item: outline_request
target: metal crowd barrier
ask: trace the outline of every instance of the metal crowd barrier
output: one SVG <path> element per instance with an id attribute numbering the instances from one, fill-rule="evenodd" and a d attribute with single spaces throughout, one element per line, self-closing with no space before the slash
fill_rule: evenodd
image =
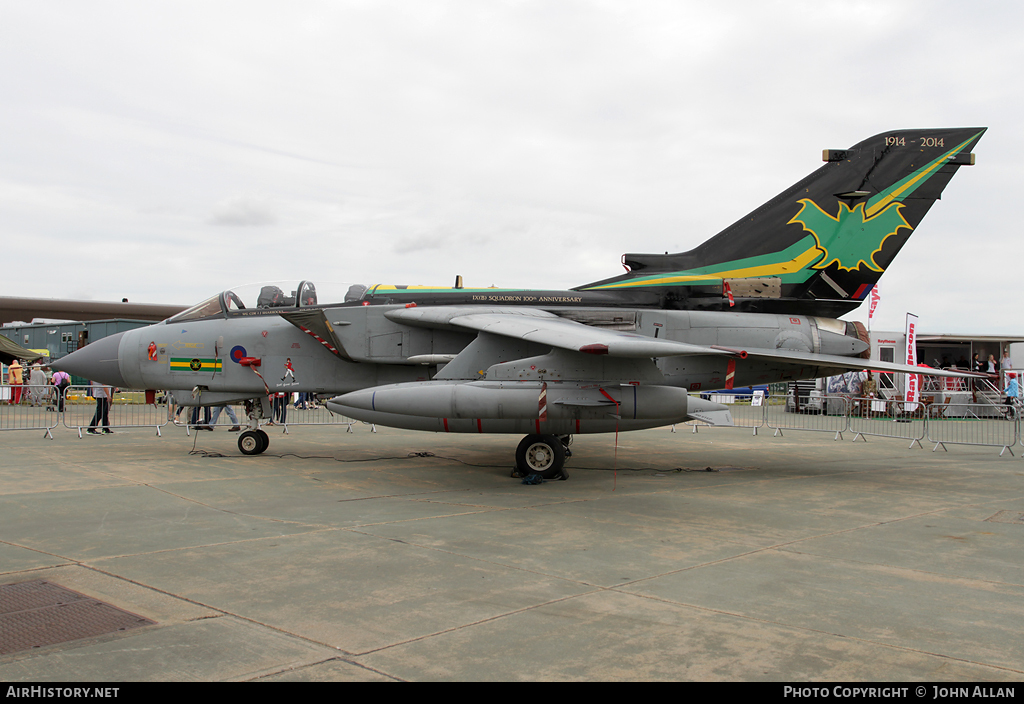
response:
<path id="1" fill-rule="evenodd" d="M 856 434 L 853 440 L 862 439 L 867 442 L 866 436 L 887 437 L 911 441 L 908 449 L 913 447 L 915 443 L 920 447 L 927 431 L 927 408 L 923 403 L 911 404 L 917 406 L 913 411 L 908 411 L 905 402 L 878 398 L 852 397 L 847 400 L 849 411 L 849 429 Z"/>
<path id="2" fill-rule="evenodd" d="M 275 425 L 283 426 L 283 433 L 288 434 L 288 427 L 294 425 L 302 426 L 309 425 L 346 425 L 349 433 L 353 433 L 352 426 L 357 422 L 350 418 L 336 414 L 329 410 L 324 402 L 314 402 L 310 401 L 306 403 L 304 408 L 301 404 L 297 409 L 294 404 L 289 404 L 286 410 L 284 421 L 275 421 Z"/>
<path id="3" fill-rule="evenodd" d="M 1014 406 L 972 403 L 943 403 L 929 405 L 926 423 L 928 441 L 936 443 L 933 452 L 941 446 L 947 452 L 946 444 L 956 444 L 1001 447 L 1000 457 L 1008 450 L 1013 455 L 1012 446 L 1020 441 L 1020 425 L 1017 410 Z"/>
<path id="4" fill-rule="evenodd" d="M 909 403 L 884 399 L 811 394 L 795 396 L 791 393 L 787 395 L 766 395 L 758 406 L 749 395 L 736 395 L 729 404 L 736 428 L 752 429 L 755 436 L 759 427 L 771 427 L 778 436 L 785 430 L 803 430 L 834 433 L 838 441 L 846 431 L 855 432 L 854 441 L 872 436 L 907 440 L 920 446 L 924 439 L 934 443 L 933 452 L 950 444 L 999 447 L 1001 456 L 1015 445 L 1024 446 L 1020 409 L 1014 405 L 979 403 Z M 65 389 L 61 414 L 58 390 L 51 386 L 0 386 L 0 430 L 41 430 L 52 440 L 52 430 L 60 423 L 73 430 L 102 429 L 93 425 L 97 406 L 88 386 L 72 386 Z M 145 404 L 145 391 L 119 391 L 108 412 L 109 428 L 153 427 L 159 437 L 170 420 L 168 407 L 161 404 Z M 297 409 L 290 403 L 283 422 L 266 420 L 260 424 L 280 426 L 286 434 L 291 425 L 344 425 L 351 432 L 356 421 L 333 413 L 321 404 Z M 202 411 L 196 424 L 190 424 L 192 407 L 184 407 L 182 413 L 186 432 L 204 425 Z M 221 412 L 216 427 L 231 427 L 235 425 L 227 412 Z M 242 405 L 231 405 L 241 426 L 246 424 L 246 417 Z M 700 426 L 713 427 L 698 421 L 688 421 L 695 434 Z M 719 403 L 728 399 L 713 397 Z"/>
<path id="5" fill-rule="evenodd" d="M 90 386 L 68 386 L 65 392 L 63 423 L 68 429 L 77 430 L 81 439 L 83 430 L 101 431 L 107 429 L 121 428 L 154 427 L 157 435 L 161 436 L 161 428 L 168 423 L 166 409 L 153 404 L 145 404 L 145 391 L 120 391 L 115 394 L 107 415 L 109 426 L 102 426 L 95 416 L 98 410 L 96 399 L 90 396 Z"/>
<path id="6" fill-rule="evenodd" d="M 834 440 L 840 440 L 847 431 L 855 433 L 853 441 L 871 436 L 908 440 L 910 448 L 926 439 L 934 444 L 933 452 L 950 444 L 1000 447 L 1002 455 L 1018 444 L 1024 447 L 1024 435 L 1021 431 L 1021 413 L 1016 406 L 981 403 L 910 403 L 882 398 L 849 397 L 844 395 L 810 394 L 795 396 L 791 393 L 785 396 L 771 395 L 766 397 L 760 410 L 743 403 L 748 397 L 737 397 L 735 402 L 729 404 L 737 427 L 753 427 L 755 435 L 758 427 L 764 426 L 775 430 L 775 436 L 782 435 L 784 430 L 812 431 L 834 433 Z M 700 426 L 711 427 L 701 422 L 689 421 L 696 433 Z M 712 397 L 719 403 L 725 399 Z"/>
<path id="7" fill-rule="evenodd" d="M 52 438 L 51 432 L 60 422 L 60 415 L 57 411 L 57 390 L 51 385 L 0 385 L 0 430 L 44 430 L 44 437 Z"/>
<path id="8" fill-rule="evenodd" d="M 345 425 L 349 433 L 353 432 L 352 426 L 357 422 L 350 418 L 333 413 L 322 403 L 308 402 L 305 406 L 295 407 L 294 403 L 289 403 L 284 414 L 284 423 L 277 416 L 261 419 L 259 424 L 261 428 L 274 427 L 282 427 L 282 434 L 289 434 L 289 426 L 335 425 Z M 171 419 L 174 425 L 184 427 L 189 436 L 194 429 L 205 430 L 208 426 L 203 422 L 204 412 L 201 407 L 195 424 L 191 420 L 194 407 L 182 407 L 180 414 L 175 413 L 175 417 Z M 244 427 L 247 423 L 247 417 L 243 406 L 239 404 L 228 404 L 238 420 L 237 424 Z M 234 427 L 236 424 L 225 409 L 218 417 L 215 427 Z M 215 411 L 215 405 L 210 412 Z"/>
<path id="9" fill-rule="evenodd" d="M 167 413 L 169 422 L 176 426 L 185 427 L 187 435 L 191 436 L 191 432 L 196 429 L 205 430 L 209 425 L 202 421 L 205 417 L 205 408 L 199 407 L 197 415 L 197 420 L 194 424 L 191 420 L 196 407 L 190 406 L 177 406 L 173 412 L 168 404 Z M 244 427 L 248 421 L 244 408 L 241 404 L 223 404 L 226 406 L 217 417 L 214 428 L 231 428 L 237 426 Z M 233 422 L 227 409 L 231 409 L 238 421 L 237 423 Z M 217 406 L 210 406 L 211 419 L 216 410 Z"/>
<path id="10" fill-rule="evenodd" d="M 1024 405 L 1023 407 L 1019 401 L 1013 404 L 1014 411 L 1018 420 L 1017 425 L 1017 431 L 1018 443 L 1022 446 L 1024 446 L 1024 432 L 1021 431 L 1022 419 L 1024 416 Z M 1024 451 L 1022 451 L 1022 459 L 1024 459 Z"/>
<path id="11" fill-rule="evenodd" d="M 798 394 L 791 392 L 785 396 L 785 401 L 780 403 L 778 398 L 765 406 L 765 425 L 775 431 L 774 436 L 783 435 L 783 430 L 797 430 L 834 433 L 836 441 L 842 439 L 842 433 L 849 430 L 848 402 L 845 396 L 830 396 L 813 392 L 809 394 Z"/>

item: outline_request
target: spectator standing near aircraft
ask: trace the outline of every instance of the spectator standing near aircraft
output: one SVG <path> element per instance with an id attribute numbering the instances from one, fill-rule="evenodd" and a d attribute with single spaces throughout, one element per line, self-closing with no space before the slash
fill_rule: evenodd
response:
<path id="1" fill-rule="evenodd" d="M 228 405 L 222 405 L 214 408 L 212 412 L 212 418 L 209 424 L 209 428 L 212 430 L 216 425 L 221 413 L 226 410 L 233 424 L 229 431 L 234 432 L 241 430 L 238 419 L 233 409 Z"/>
<path id="2" fill-rule="evenodd" d="M 200 425 L 199 420 L 200 406 L 194 406 L 191 415 L 191 425 L 197 429 L 209 430 L 212 431 L 213 429 L 211 425 L 211 410 L 210 406 L 202 406 L 203 421 Z"/>
<path id="3" fill-rule="evenodd" d="M 1007 383 L 1004 392 L 1006 397 L 1004 403 L 1007 405 L 1017 406 L 1019 399 L 1019 387 L 1016 373 L 1012 372 L 1008 374 Z"/>
<path id="4" fill-rule="evenodd" d="M 61 371 L 57 371 L 51 379 L 51 383 L 55 387 L 57 396 L 57 409 L 58 413 L 64 412 L 65 394 L 65 390 L 69 387 L 71 382 L 70 376 L 67 372 Z"/>
<path id="5" fill-rule="evenodd" d="M 282 424 L 286 424 L 286 420 L 288 403 L 288 399 L 291 395 L 290 393 L 278 392 L 273 395 L 273 406 L 272 421 L 267 425 Z"/>
<path id="6" fill-rule="evenodd" d="M 869 398 L 874 399 L 877 395 L 877 382 L 873 377 L 872 373 L 869 369 L 867 372 L 867 376 L 862 385 L 862 390 L 861 392 L 865 398 Z"/>
<path id="7" fill-rule="evenodd" d="M 16 357 L 8 368 L 8 384 L 11 388 L 11 398 L 7 403 L 16 405 L 21 403 L 23 376 L 23 368 L 19 361 Z"/>
<path id="8" fill-rule="evenodd" d="M 109 414 L 110 405 L 114 391 L 112 387 L 103 385 L 95 381 L 90 382 L 92 394 L 96 401 L 96 409 L 87 432 L 90 434 L 99 434 L 97 428 L 102 424 L 104 434 L 113 434 L 110 429 Z"/>
<path id="9" fill-rule="evenodd" d="M 48 393 L 46 375 L 41 365 L 37 361 L 31 368 L 29 375 L 29 385 L 30 383 L 29 395 L 30 401 L 32 406 L 40 406 L 44 404 L 44 399 Z"/>
<path id="10" fill-rule="evenodd" d="M 164 398 L 167 408 L 167 417 L 169 421 L 177 422 L 178 414 L 175 409 L 176 402 L 172 393 L 169 389 L 164 392 Z"/>

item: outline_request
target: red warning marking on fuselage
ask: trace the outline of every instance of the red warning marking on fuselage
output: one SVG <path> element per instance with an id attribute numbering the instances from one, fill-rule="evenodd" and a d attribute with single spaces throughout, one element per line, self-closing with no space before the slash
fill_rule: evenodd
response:
<path id="1" fill-rule="evenodd" d="M 308 328 L 303 326 L 299 326 L 301 330 L 305 332 L 322 344 L 333 353 L 337 355 L 338 351 L 335 347 Z"/>
<path id="2" fill-rule="evenodd" d="M 734 380 L 735 374 L 735 360 L 730 359 L 727 364 L 727 370 L 725 388 L 728 389 L 733 389 Z"/>

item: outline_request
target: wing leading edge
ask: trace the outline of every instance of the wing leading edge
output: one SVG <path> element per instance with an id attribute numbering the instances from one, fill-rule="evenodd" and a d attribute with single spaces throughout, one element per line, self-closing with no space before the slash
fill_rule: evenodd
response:
<path id="1" fill-rule="evenodd" d="M 709 355 L 730 356 L 733 351 L 652 338 L 648 336 L 597 328 L 563 318 L 539 309 L 481 309 L 450 307 L 398 309 L 390 311 L 385 315 L 396 322 L 429 327 L 468 329 L 551 346 L 570 351 L 619 357 L 643 358 L 686 355 Z"/>

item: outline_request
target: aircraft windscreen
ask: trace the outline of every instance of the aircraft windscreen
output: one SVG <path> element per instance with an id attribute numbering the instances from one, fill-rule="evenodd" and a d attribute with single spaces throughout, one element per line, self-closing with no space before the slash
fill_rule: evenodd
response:
<path id="1" fill-rule="evenodd" d="M 168 322 L 181 322 L 222 315 L 223 313 L 220 302 L 220 294 L 217 294 L 168 319 Z"/>
<path id="2" fill-rule="evenodd" d="M 339 304 L 359 299 L 367 287 L 348 283 L 330 282 L 314 284 L 311 280 L 300 281 L 274 281 L 247 284 L 232 288 L 223 294 L 225 303 L 229 314 L 248 309 L 270 309 L 285 308 L 290 309 L 329 304 Z"/>
<path id="3" fill-rule="evenodd" d="M 227 307 L 229 313 L 245 309 L 245 305 L 242 301 L 234 292 L 229 290 L 225 292 L 224 296 Z"/>

